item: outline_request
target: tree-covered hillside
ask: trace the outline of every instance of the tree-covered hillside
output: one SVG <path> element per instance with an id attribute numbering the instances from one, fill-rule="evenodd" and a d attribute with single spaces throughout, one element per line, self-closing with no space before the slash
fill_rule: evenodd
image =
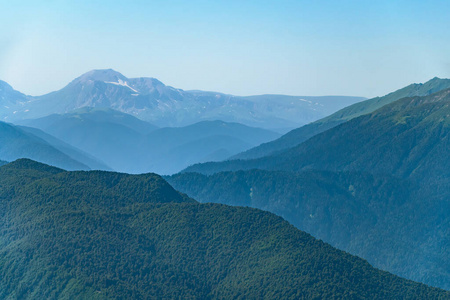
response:
<path id="1" fill-rule="evenodd" d="M 424 197 L 424 191 L 409 180 L 400 179 L 390 176 L 375 176 L 368 173 L 352 172 L 341 172 L 307 171 L 299 172 L 256 170 L 217 173 L 209 176 L 196 173 L 182 173 L 166 178 L 177 189 L 202 202 L 210 202 L 241 206 L 249 206 L 269 211 L 281 216 L 297 227 L 334 246 L 364 258 L 377 267 L 407 278 L 448 289 L 450 288 L 450 261 L 447 253 L 450 246 L 450 240 L 448 235 L 450 218 L 448 212 L 450 208 L 448 197 L 443 199 Z"/>
<path id="2" fill-rule="evenodd" d="M 297 146 L 274 155 L 252 160 L 237 160 L 214 163 L 197 164 L 186 169 L 185 172 L 197 172 L 207 174 L 223 171 L 243 170 L 256 168 L 274 170 L 299 171 L 309 169 L 314 169 L 334 171 L 364 171 L 375 174 L 390 174 L 403 178 L 413 178 L 419 181 L 425 180 L 432 183 L 448 184 L 450 179 L 450 161 L 448 160 L 450 131 L 450 89 L 424 97 L 404 98 L 383 107 L 372 113 L 361 116 L 315 136 Z"/>
<path id="3" fill-rule="evenodd" d="M 233 159 L 252 159 L 271 155 L 298 145 L 312 137 L 345 122 L 362 115 L 370 113 L 386 105 L 406 97 L 425 96 L 450 88 L 450 79 L 434 78 L 423 84 L 412 84 L 382 97 L 378 97 L 356 103 L 340 110 L 326 117 L 291 131 L 276 140 L 269 142 L 248 150 L 233 157 Z"/>
<path id="4" fill-rule="evenodd" d="M 246 205 L 269 210 L 281 215 L 300 228 L 340 248 L 367 259 L 375 266 L 405 277 L 450 290 L 450 260 L 447 253 L 450 248 L 450 209 L 450 152 L 450 89 L 424 97 L 405 98 L 385 106 L 370 114 L 361 116 L 315 136 L 296 147 L 275 155 L 253 160 L 245 160 L 193 166 L 190 170 L 209 174 L 223 170 L 248 170 L 219 173 L 208 177 L 195 174 L 181 174 L 168 179 L 175 187 L 202 202 L 217 202 L 236 205 Z M 260 168 L 267 171 L 259 172 L 251 170 Z"/>
<path id="5" fill-rule="evenodd" d="M 27 160 L 20 160 L 0 167 L 0 298 L 20 299 L 105 299 L 190 298 L 201 299 L 218 298 L 255 299 L 268 298 L 289 299 L 334 298 L 357 299 L 449 299 L 448 292 L 412 282 L 373 268 L 365 261 L 336 249 L 295 228 L 280 217 L 255 209 L 214 204 L 200 204 L 177 192 L 160 177 L 154 174 L 132 175 L 96 171 L 86 172 L 68 172 Z"/>

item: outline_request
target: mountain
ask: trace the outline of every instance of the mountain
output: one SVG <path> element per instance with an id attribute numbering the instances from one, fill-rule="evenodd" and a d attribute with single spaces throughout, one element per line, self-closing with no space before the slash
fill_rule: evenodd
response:
<path id="1" fill-rule="evenodd" d="M 274 154 L 298 145 L 310 138 L 318 134 L 354 118 L 366 114 L 370 113 L 380 108 L 385 105 L 405 97 L 422 96 L 429 95 L 442 90 L 450 88 L 450 79 L 440 79 L 436 77 L 423 84 L 412 84 L 382 97 L 378 97 L 356 103 L 340 110 L 326 117 L 291 131 L 276 140 L 263 144 L 232 157 L 232 159 L 252 159 Z"/>
<path id="2" fill-rule="evenodd" d="M 295 228 L 280 217 L 255 209 L 214 204 L 200 204 L 177 192 L 156 174 L 131 175 L 97 171 L 85 172 L 68 172 L 27 160 L 19 160 L 0 168 L 0 228 L 2 235 L 0 242 L 0 298 L 41 299 L 68 298 L 72 299 L 175 298 L 269 298 L 292 299 L 330 298 L 373 299 L 445 299 L 450 296 L 448 292 L 403 279 L 371 267 L 366 261 L 336 249 Z"/>
<path id="3" fill-rule="evenodd" d="M 450 217 L 448 213 L 450 206 L 449 118 L 450 114 L 450 90 L 444 90 L 428 96 L 403 98 L 385 106 L 369 114 L 360 116 L 313 137 L 297 146 L 274 155 L 252 160 L 240 160 L 196 165 L 185 171 L 213 174 L 209 176 L 192 173 L 184 173 L 168 178 L 169 182 L 181 191 L 203 202 L 218 202 L 236 205 L 246 205 L 268 210 L 284 217 L 298 227 L 335 246 L 366 259 L 375 266 L 401 276 L 450 290 L 450 261 L 446 251 L 450 246 Z"/>
<path id="4" fill-rule="evenodd" d="M 450 169 L 449 162 L 446 158 L 448 153 L 450 89 L 448 89 L 429 96 L 406 98 L 394 102 L 379 109 L 372 113 L 358 117 L 313 137 L 297 146 L 274 155 L 252 160 L 232 160 L 228 161 L 195 165 L 187 168 L 185 172 L 198 172 L 208 174 L 221 171 L 228 171 L 257 168 L 296 171 L 307 169 L 315 169 L 335 171 L 366 171 L 376 174 L 391 174 L 404 178 L 410 176 L 414 178 L 424 178 L 429 177 L 445 179 Z"/>
<path id="5" fill-rule="evenodd" d="M 96 122 L 111 126 L 115 126 L 119 125 L 128 128 L 141 134 L 147 134 L 159 128 L 158 127 L 150 123 L 141 120 L 131 115 L 107 108 L 102 108 L 84 107 L 62 115 L 58 114 L 54 114 L 38 119 L 31 119 L 15 122 L 18 124 L 43 128 L 50 128 L 58 124 L 64 123 L 67 119 L 71 119 L 79 124 L 92 122 Z"/>
<path id="6" fill-rule="evenodd" d="M 276 138 L 281 135 L 268 130 L 249 127 L 241 124 L 218 121 L 205 121 L 184 127 L 158 129 L 153 125 L 129 115 L 109 109 L 84 108 L 69 113 L 60 115 L 56 114 L 33 120 L 26 120 L 19 123 L 40 129 L 73 146 L 100 159 L 117 171 L 132 173 L 155 172 L 162 174 L 171 174 L 177 172 L 190 165 L 199 162 L 222 160 L 252 147 Z"/>
<path id="7" fill-rule="evenodd" d="M 219 121 L 205 121 L 184 127 L 172 128 L 162 128 L 153 132 L 146 136 L 143 144 L 143 148 L 147 153 L 142 153 L 142 157 L 147 157 L 146 161 L 147 165 L 142 166 L 149 170 L 153 170 L 160 174 L 173 174 L 194 163 L 201 162 L 222 160 L 251 147 L 276 138 L 281 135 L 265 129 L 250 127 L 241 124 Z"/>
<path id="8" fill-rule="evenodd" d="M 86 170 L 90 169 L 89 166 L 75 159 L 68 154 L 69 153 L 73 154 L 76 150 L 67 148 L 57 147 L 54 146 L 48 142 L 27 130 L 13 125 L 2 122 L 0 122 L 0 159 L 7 161 L 12 161 L 21 158 L 28 158 L 45 163 L 63 168 L 69 170 Z M 97 164 L 94 160 L 78 152 L 76 157 L 87 163 L 91 163 L 92 162 L 95 167 Z"/>
<path id="9" fill-rule="evenodd" d="M 43 140 L 49 144 L 54 148 L 60 151 L 79 162 L 87 166 L 93 170 L 102 170 L 111 171 L 112 169 L 104 163 L 98 159 L 81 150 L 70 145 L 58 139 L 53 136 L 46 133 L 39 129 L 30 127 L 22 126 L 15 126 L 25 132 L 33 135 Z"/>
<path id="10" fill-rule="evenodd" d="M 63 114 L 84 107 L 108 108 L 133 115 L 141 119 L 163 127 L 184 126 L 206 120 L 223 120 L 227 122 L 236 122 L 255 127 L 272 128 L 293 128 L 321 118 L 343 107 L 365 99 L 361 97 L 327 96 L 321 97 L 270 95 L 243 97 L 214 92 L 194 91 L 186 91 L 167 86 L 155 78 L 128 78 L 113 70 L 94 70 L 84 74 L 75 79 L 62 89 L 42 96 L 34 97 L 28 97 L 26 103 L 14 106 L 14 111 L 9 110 L 3 111 L 10 121 L 18 121 L 26 119 L 34 119 L 46 116 L 50 114 Z"/>
<path id="11" fill-rule="evenodd" d="M 312 168 L 334 170 L 369 170 L 374 174 L 392 174 L 398 177 L 415 179 L 424 183 L 429 181 L 444 180 L 445 184 L 450 183 L 450 162 L 447 158 L 449 153 L 450 105 L 450 88 L 429 96 L 421 97 L 406 98 L 385 106 L 371 114 L 360 117 L 343 124 L 336 130 L 330 130 L 286 152 L 284 156 L 288 160 L 280 167 L 286 170 L 290 168 L 297 169 Z M 308 153 L 308 162 L 302 158 L 301 152 Z M 330 146 L 333 151 L 324 148 Z M 329 156 L 324 160 L 325 153 Z"/>
<path id="12" fill-rule="evenodd" d="M 447 200 L 434 197 L 430 199 L 426 198 L 426 193 L 408 180 L 403 180 L 389 176 L 376 176 L 361 172 L 341 172 L 307 171 L 299 172 L 256 170 L 224 172 L 207 175 L 195 173 L 181 173 L 166 178 L 175 188 L 204 203 L 221 203 L 230 205 L 254 207 L 272 212 L 284 218 L 298 228 L 307 232 L 333 246 L 364 258 L 376 267 L 410 279 L 446 289 L 450 289 L 450 263 L 446 250 L 450 245 L 448 232 L 450 227 L 448 187 L 446 195 Z"/>
<path id="13" fill-rule="evenodd" d="M 131 172 L 136 169 L 136 165 L 142 164 L 143 160 L 140 153 L 146 149 L 141 149 L 140 145 L 146 134 L 158 128 L 153 125 L 129 115 L 106 108 L 83 108 L 69 113 L 60 115 L 56 114 L 41 118 L 32 120 L 26 120 L 19 123 L 40 129 L 72 146 L 77 148 L 103 161 L 114 170 Z"/>
<path id="14" fill-rule="evenodd" d="M 396 206 L 402 205 L 411 194 L 409 182 L 388 176 L 374 176 L 368 173 L 354 172 L 334 172 L 313 170 L 298 172 L 258 170 L 254 169 L 248 171 L 226 172 L 216 173 L 210 176 L 197 173 L 181 173 L 166 177 L 166 180 L 178 190 L 186 192 L 190 196 L 203 202 L 212 202 L 238 206 L 249 206 L 272 212 L 284 218 L 297 227 L 340 248 L 347 246 L 355 238 L 353 231 L 348 227 L 352 224 L 357 224 L 357 230 L 364 231 L 370 230 L 376 222 L 378 214 L 385 214 L 389 210 Z M 382 207 L 382 201 L 386 201 L 386 207 Z M 380 200 L 380 194 L 384 199 Z"/>
<path id="15" fill-rule="evenodd" d="M 29 97 L 13 89 L 9 84 L 5 82 L 0 80 L 0 119 L 6 121 L 10 118 L 13 117 L 17 110 L 25 106 L 29 100 Z"/>

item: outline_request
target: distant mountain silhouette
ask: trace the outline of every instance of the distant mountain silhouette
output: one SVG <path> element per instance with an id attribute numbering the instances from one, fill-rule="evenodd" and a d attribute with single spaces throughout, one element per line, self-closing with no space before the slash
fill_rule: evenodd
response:
<path id="1" fill-rule="evenodd" d="M 127 78 L 118 72 L 110 69 L 90 71 L 75 79 L 62 89 L 48 94 L 36 97 L 25 96 L 17 92 L 13 94 L 9 93 L 5 97 L 9 103 L 18 103 L 7 108 L 0 106 L 0 115 L 7 121 L 16 121 L 39 118 L 52 114 L 63 114 L 84 107 L 109 108 L 132 115 L 161 127 L 174 126 L 184 126 L 205 120 L 222 120 L 228 122 L 236 122 L 255 127 L 272 128 L 293 128 L 324 117 L 341 108 L 365 99 L 361 97 L 333 96 L 314 97 L 302 96 L 267 95 L 244 97 L 234 96 L 216 92 L 192 91 L 186 91 L 167 86 L 155 78 Z"/>
<path id="2" fill-rule="evenodd" d="M 108 167 L 94 158 L 79 150 L 60 141 L 55 138 L 35 129 L 31 129 L 0 122 L 0 159 L 6 161 L 12 161 L 21 158 L 28 158 L 62 168 L 69 170 L 88 170 L 91 168 L 97 168 L 108 169 Z"/>
<path id="3" fill-rule="evenodd" d="M 98 158 L 116 171 L 135 173 L 156 172 L 162 174 L 173 174 L 194 163 L 209 161 L 220 161 L 244 150 L 279 137 L 278 133 L 262 129 L 249 127 L 241 124 L 218 121 L 204 121 L 186 127 L 166 128 L 158 128 L 151 124 L 140 120 L 130 115 L 104 108 L 85 108 L 61 115 L 56 114 L 33 120 L 26 120 L 19 123 L 40 129 L 73 146 L 93 156 Z"/>
<path id="4" fill-rule="evenodd" d="M 104 170 L 111 171 L 112 169 L 103 162 L 97 158 L 75 147 L 70 145 L 55 137 L 39 129 L 31 127 L 23 126 L 15 126 L 25 132 L 30 134 L 43 140 L 48 143 L 54 148 L 64 153 L 79 162 L 84 164 L 93 170 Z M 62 166 L 56 165 L 60 167 Z"/>

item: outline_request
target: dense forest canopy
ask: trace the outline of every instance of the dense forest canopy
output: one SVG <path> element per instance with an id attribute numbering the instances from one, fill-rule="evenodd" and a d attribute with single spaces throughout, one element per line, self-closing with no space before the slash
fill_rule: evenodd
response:
<path id="1" fill-rule="evenodd" d="M 336 249 L 295 228 L 280 217 L 255 209 L 214 204 L 200 204 L 177 192 L 159 176 L 154 174 L 132 175 L 94 171 L 68 172 L 28 160 L 19 160 L 0 167 L 0 228 L 2 238 L 0 244 L 0 273 L 2 277 L 0 293 L 1 298 L 88 298 L 93 299 L 154 298 L 283 298 L 287 299 L 334 298 L 375 299 L 398 298 L 449 298 L 448 292 L 403 279 L 372 267 L 366 261 Z"/>

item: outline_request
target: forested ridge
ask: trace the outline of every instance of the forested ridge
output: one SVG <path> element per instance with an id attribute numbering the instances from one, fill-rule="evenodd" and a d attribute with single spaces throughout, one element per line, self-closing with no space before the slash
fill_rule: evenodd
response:
<path id="1" fill-rule="evenodd" d="M 328 298 L 367 299 L 405 298 L 418 299 L 445 299 L 450 297 L 448 292 L 403 279 L 372 267 L 366 261 L 336 249 L 295 228 L 280 217 L 256 209 L 215 204 L 201 204 L 176 191 L 156 174 L 130 175 L 110 172 L 88 171 L 69 172 L 27 160 L 19 160 L 0 167 L 0 277 L 0 298 L 25 299 L 96 299 L 195 298 L 199 299 L 220 298 L 256 299 L 267 298 L 295 299 Z"/>
<path id="2" fill-rule="evenodd" d="M 276 154 L 283 151 L 296 146 L 314 136 L 362 115 L 371 113 L 384 106 L 406 97 L 427 96 L 441 91 L 450 88 L 450 79 L 441 79 L 436 77 L 422 84 L 412 84 L 381 97 L 377 97 L 356 103 L 343 108 L 336 112 L 328 116 L 293 130 L 273 141 L 261 145 L 234 156 L 232 159 L 253 159 Z"/>
<path id="3" fill-rule="evenodd" d="M 450 247 L 449 231 L 450 217 L 448 213 L 450 208 L 450 166 L 449 162 L 450 136 L 450 89 L 426 96 L 403 98 L 380 108 L 372 113 L 360 116 L 313 137 L 297 146 L 278 154 L 251 160 L 240 160 L 194 165 L 185 172 L 167 178 L 175 188 L 202 202 L 217 202 L 234 205 L 247 205 L 270 211 L 282 216 L 299 228 L 335 246 L 366 259 L 377 267 L 408 278 L 450 290 L 450 260 L 446 250 Z M 210 175 L 204 177 L 196 172 Z"/>

